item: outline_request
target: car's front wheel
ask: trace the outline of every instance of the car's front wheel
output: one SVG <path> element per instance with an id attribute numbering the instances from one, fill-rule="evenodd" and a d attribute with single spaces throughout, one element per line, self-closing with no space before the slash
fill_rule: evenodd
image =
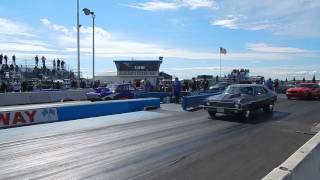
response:
<path id="1" fill-rule="evenodd" d="M 252 117 L 252 111 L 250 109 L 246 109 L 246 110 L 242 112 L 242 119 L 245 120 L 250 120 Z"/>
<path id="2" fill-rule="evenodd" d="M 212 111 L 208 111 L 209 116 L 213 119 L 215 119 L 216 112 Z"/>
<path id="3" fill-rule="evenodd" d="M 263 112 L 267 114 L 272 113 L 274 109 L 274 103 L 272 103 L 268 105 L 263 108 Z"/>

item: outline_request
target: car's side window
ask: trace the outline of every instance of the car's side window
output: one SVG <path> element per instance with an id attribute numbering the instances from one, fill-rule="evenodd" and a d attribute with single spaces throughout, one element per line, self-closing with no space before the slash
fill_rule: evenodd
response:
<path id="1" fill-rule="evenodd" d="M 263 95 L 267 93 L 264 88 L 260 87 L 255 87 L 255 96 L 259 96 Z"/>
<path id="2" fill-rule="evenodd" d="M 134 91 L 136 89 L 131 85 L 129 85 L 129 89 L 130 91 Z"/>
<path id="3" fill-rule="evenodd" d="M 127 92 L 128 90 L 129 92 L 129 87 L 130 86 L 127 85 L 123 86 L 123 91 Z"/>
<path id="4" fill-rule="evenodd" d="M 122 86 L 118 86 L 116 92 L 122 92 L 123 91 L 123 87 Z"/>

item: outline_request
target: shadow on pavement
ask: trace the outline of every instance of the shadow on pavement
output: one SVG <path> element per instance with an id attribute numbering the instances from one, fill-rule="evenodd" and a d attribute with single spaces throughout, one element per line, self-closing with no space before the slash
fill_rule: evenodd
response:
<path id="1" fill-rule="evenodd" d="M 234 115 L 220 115 L 216 116 L 214 120 L 218 120 L 225 121 L 235 122 L 247 124 L 256 124 L 263 123 L 271 121 L 277 121 L 283 119 L 291 114 L 287 112 L 283 112 L 275 111 L 271 114 L 266 114 L 261 111 L 256 111 L 252 113 L 252 118 L 246 120 L 240 116 Z"/>

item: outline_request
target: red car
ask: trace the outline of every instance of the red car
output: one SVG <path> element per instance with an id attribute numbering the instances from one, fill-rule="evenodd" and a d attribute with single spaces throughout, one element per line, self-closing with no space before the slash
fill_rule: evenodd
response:
<path id="1" fill-rule="evenodd" d="M 300 83 L 302 84 L 298 84 L 296 87 L 287 89 L 286 94 L 286 95 L 288 99 L 295 98 L 320 98 L 320 88 L 318 84 L 314 83 Z"/>

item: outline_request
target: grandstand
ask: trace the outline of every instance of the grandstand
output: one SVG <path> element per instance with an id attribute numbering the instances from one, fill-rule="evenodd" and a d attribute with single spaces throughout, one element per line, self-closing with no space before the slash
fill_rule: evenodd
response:
<path id="1" fill-rule="evenodd" d="M 0 55 L 0 92 L 23 91 L 28 91 L 33 90 L 37 88 L 41 89 L 46 88 L 50 89 L 55 88 L 61 88 L 61 82 L 68 81 L 70 84 L 70 81 L 74 80 L 75 76 L 74 72 L 72 71 L 70 67 L 66 65 L 64 61 L 59 59 L 50 61 L 46 64 L 46 59 L 43 55 L 41 58 L 42 63 L 43 64 L 39 65 L 39 59 L 37 55 L 34 59 L 35 64 L 33 65 L 25 63 L 26 64 L 17 64 L 15 56 L 13 55 L 10 63 L 7 56 Z M 46 65 L 51 64 L 53 65 Z M 24 61 L 27 62 L 27 60 Z"/>

